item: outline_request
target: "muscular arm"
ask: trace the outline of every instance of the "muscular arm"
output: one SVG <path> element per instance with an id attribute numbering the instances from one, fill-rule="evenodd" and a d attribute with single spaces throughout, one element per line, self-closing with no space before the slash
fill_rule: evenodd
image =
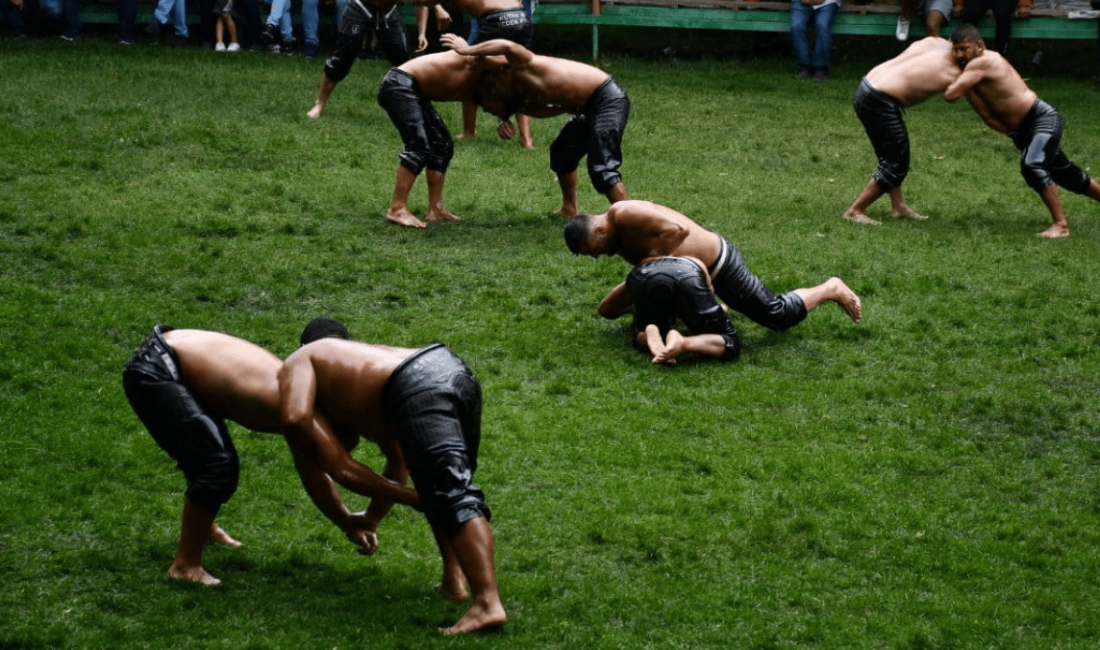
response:
<path id="1" fill-rule="evenodd" d="M 633 305 L 633 301 L 632 297 L 627 290 L 625 283 L 621 283 L 610 291 L 604 299 L 599 303 L 598 311 L 601 316 L 607 319 L 615 319 L 624 315 L 630 311 Z"/>
<path id="2" fill-rule="evenodd" d="M 295 459 L 296 467 L 317 467 L 338 484 L 359 494 L 373 498 L 380 497 L 415 507 L 419 504 L 416 491 L 386 478 L 351 457 L 348 450 L 329 427 L 317 426 L 314 409 L 316 380 L 312 365 L 308 359 L 296 359 L 283 365 L 279 374 L 280 395 L 282 400 L 282 421 L 286 438 Z M 303 483 L 309 481 L 316 486 L 316 477 L 303 477 Z"/>
<path id="3" fill-rule="evenodd" d="M 405 485 L 409 475 L 401 453 L 399 445 L 395 442 L 390 442 L 382 448 L 386 461 L 382 476 L 401 485 Z M 372 499 L 366 512 L 364 524 L 366 530 L 373 534 L 381 521 L 388 513 L 394 504 L 393 500 L 380 496 Z"/>
<path id="4" fill-rule="evenodd" d="M 504 39 L 493 39 L 471 46 L 463 39 L 453 34 L 444 34 L 441 38 L 441 42 L 445 48 L 450 49 L 463 56 L 484 56 L 503 55 L 507 60 L 509 65 L 518 70 L 524 69 L 529 66 L 534 57 L 534 53 L 521 45 Z"/>
<path id="5" fill-rule="evenodd" d="M 950 84 L 944 92 L 944 99 L 948 102 L 953 102 L 962 97 L 967 95 L 976 85 L 984 79 L 985 75 L 985 71 L 984 66 L 980 65 L 978 58 L 969 63 L 956 80 Z"/>

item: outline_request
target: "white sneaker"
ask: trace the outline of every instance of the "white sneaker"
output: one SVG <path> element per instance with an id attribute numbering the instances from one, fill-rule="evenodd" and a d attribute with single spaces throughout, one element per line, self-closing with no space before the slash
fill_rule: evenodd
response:
<path id="1" fill-rule="evenodd" d="M 233 42 L 228 46 L 227 51 L 230 52 L 238 52 L 241 50 L 241 46 L 236 42 Z"/>
<path id="2" fill-rule="evenodd" d="M 223 43 L 220 42 L 216 43 L 215 48 L 214 48 L 216 52 L 224 52 L 226 51 L 226 47 Z"/>
<path id="3" fill-rule="evenodd" d="M 909 33 L 909 21 L 905 19 L 899 18 L 897 24 L 895 35 L 898 41 L 906 41 Z"/>

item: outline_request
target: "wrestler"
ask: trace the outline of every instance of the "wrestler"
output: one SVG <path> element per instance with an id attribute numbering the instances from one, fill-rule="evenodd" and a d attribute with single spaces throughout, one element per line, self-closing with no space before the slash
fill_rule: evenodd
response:
<path id="1" fill-rule="evenodd" d="M 1100 184 L 1071 162 L 1060 147 L 1063 126 L 1061 115 L 1032 91 L 1014 67 L 999 52 L 987 51 L 978 28 L 965 22 L 952 31 L 951 37 L 954 59 L 962 73 L 944 93 L 945 100 L 951 103 L 964 95 L 977 114 L 993 129 L 1008 135 L 1020 152 L 1021 173 L 1029 186 L 1037 192 L 1050 212 L 1053 224 L 1038 235 L 1045 238 L 1069 237 L 1070 233 L 1058 192 L 1058 185 L 1100 202 Z"/>
<path id="2" fill-rule="evenodd" d="M 471 43 L 475 44 L 492 39 L 507 39 L 528 48 L 533 46 L 533 26 L 521 0 L 454 0 L 455 7 L 472 16 Z M 476 139 L 477 105 L 465 101 L 462 106 L 463 128 L 460 139 Z M 534 149 L 530 128 L 530 117 L 517 113 L 516 121 L 520 136 L 519 143 L 528 150 Z M 440 12 L 447 13 L 439 5 L 442 0 L 416 0 L 418 32 L 423 33 L 422 23 L 427 22 L 427 12 L 420 10 L 436 6 L 438 16 Z M 501 126 L 498 131 L 502 138 L 511 139 L 512 131 Z M 426 48 L 426 42 L 418 44 L 418 52 Z"/>
<path id="3" fill-rule="evenodd" d="M 279 379 L 286 436 L 297 458 L 341 445 L 350 448 L 360 437 L 375 441 L 387 457 L 387 470 L 402 483 L 410 475 L 420 495 L 419 506 L 430 523 L 443 560 L 443 579 L 437 590 L 453 600 L 466 600 L 472 590 L 473 602 L 467 612 L 444 633 L 455 634 L 503 626 L 507 616 L 500 601 L 495 574 L 493 537 L 489 522 L 491 515 L 482 491 L 470 482 L 477 468 L 481 421 L 481 388 L 471 369 L 440 343 L 417 350 L 359 343 L 336 337 L 319 339 L 298 349 L 285 360 Z M 382 496 L 372 499 L 366 514 L 374 529 L 393 503 Z M 311 425 L 315 418 L 330 423 L 331 433 Z"/>
<path id="4" fill-rule="evenodd" d="M 388 59 L 394 67 L 409 61 L 410 55 L 406 31 L 397 7 L 397 0 L 348 0 L 339 21 L 337 39 L 334 51 L 326 61 L 316 103 L 306 115 L 311 118 L 318 118 L 323 112 L 331 94 L 339 83 L 348 75 L 369 28 L 373 28 Z"/>
<path id="5" fill-rule="evenodd" d="M 847 219 L 863 224 L 880 225 L 878 221 L 867 216 L 865 212 L 872 203 L 884 194 L 888 194 L 891 201 L 891 217 L 921 220 L 928 218 L 913 210 L 903 199 L 901 185 L 908 173 L 910 165 L 910 147 L 908 134 L 903 118 L 904 109 L 920 103 L 934 95 L 943 92 L 960 74 L 951 59 L 951 46 L 947 39 L 928 37 L 913 43 L 898 56 L 875 67 L 864 77 L 857 89 L 854 100 L 855 112 L 863 125 L 878 159 L 878 168 L 860 195 L 844 214 Z"/>
<path id="6" fill-rule="evenodd" d="M 221 582 L 202 568 L 202 550 L 207 540 L 239 547 L 240 543 L 213 522 L 219 509 L 236 492 L 239 476 L 239 459 L 226 425 L 228 419 L 257 432 L 280 433 L 282 428 L 277 374 L 282 364 L 276 356 L 252 343 L 223 334 L 198 330 L 179 330 L 159 324 L 130 358 L 123 372 L 123 386 L 130 405 L 154 439 L 178 464 L 188 482 L 178 552 L 168 572 L 171 577 L 215 585 Z M 376 475 L 369 469 L 346 458 L 343 462 L 307 463 L 298 469 L 341 477 L 350 489 Z M 341 507 L 329 507 L 325 513 L 339 525 L 352 542 L 367 550 L 367 523 L 364 517 L 352 515 Z M 390 494 L 404 502 L 415 502 L 415 491 L 392 483 L 364 493 Z M 326 476 L 322 483 L 307 486 L 335 493 Z M 326 497 L 309 492 L 316 502 Z"/>
<path id="7" fill-rule="evenodd" d="M 650 353 L 654 364 L 674 365 L 678 357 L 685 353 L 693 353 L 727 362 L 736 361 L 740 354 L 740 342 L 736 331 L 726 312 L 718 303 L 703 262 L 691 257 L 663 256 L 645 259 L 631 271 L 619 289 L 634 305 L 633 335 L 635 348 Z M 601 304 L 601 310 L 619 301 L 620 297 L 610 297 Z M 677 330 L 677 321 L 681 321 L 687 332 Z"/>
<path id="8" fill-rule="evenodd" d="M 797 289 L 777 297 L 748 269 L 738 249 L 721 236 L 700 226 L 686 216 L 672 209 L 646 201 L 631 200 L 615 203 L 603 214 L 578 216 L 570 220 L 564 231 L 566 243 L 572 253 L 595 257 L 617 255 L 636 266 L 646 259 L 658 256 L 690 257 L 700 260 L 706 268 L 718 297 L 731 309 L 770 329 L 784 331 L 799 323 L 822 302 L 835 301 L 856 323 L 862 319 L 861 300 L 841 279 L 834 277 L 817 286 Z M 600 304 L 600 315 L 613 320 L 631 310 L 632 302 L 621 284 L 611 291 Z"/>
<path id="9" fill-rule="evenodd" d="M 625 92 L 608 73 L 592 66 L 566 59 L 537 55 L 521 45 L 500 38 L 469 46 L 462 38 L 446 33 L 442 38 L 444 46 L 466 56 L 504 55 L 508 61 L 517 100 L 510 108 L 539 119 L 572 112 L 573 116 L 564 126 L 550 147 L 551 168 L 557 176 L 562 193 L 561 216 L 572 217 L 578 214 L 576 190 L 578 162 L 587 155 L 587 170 L 594 188 L 612 203 L 628 199 L 619 170 L 622 162 L 621 141 L 628 119 L 630 103 Z"/>
<path id="10" fill-rule="evenodd" d="M 442 119 L 432 106 L 432 101 L 469 101 L 481 105 L 494 114 L 504 113 L 503 100 L 498 104 L 494 98 L 505 93 L 493 91 L 494 84 L 507 83 L 503 75 L 495 74 L 503 70 L 504 59 L 491 60 L 481 57 L 464 57 L 448 51 L 418 57 L 390 70 L 382 80 L 377 96 L 378 104 L 385 109 L 401 136 L 404 146 L 398 169 L 393 199 L 387 213 L 387 219 L 402 226 L 424 228 L 428 225 L 413 215 L 407 208 L 408 195 L 417 177 L 426 169 L 429 205 L 426 222 L 458 220 L 443 206 L 443 189 L 445 174 L 453 154 L 453 141 Z"/>

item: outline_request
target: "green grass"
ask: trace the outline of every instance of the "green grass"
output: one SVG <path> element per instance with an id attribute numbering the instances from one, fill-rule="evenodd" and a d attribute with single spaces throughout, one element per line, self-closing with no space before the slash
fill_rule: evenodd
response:
<path id="1" fill-rule="evenodd" d="M 915 159 L 905 194 L 931 220 L 862 228 L 839 218 L 874 170 L 873 155 L 849 103 L 859 77 L 894 46 L 865 38 L 838 40 L 838 67 L 828 84 L 796 83 L 789 58 L 755 56 L 750 39 L 725 58 L 614 57 L 602 62 L 633 98 L 623 171 L 630 195 L 676 207 L 730 238 L 769 286 L 780 292 L 840 275 L 864 298 L 865 322 L 857 326 L 830 305 L 782 335 L 737 318 L 746 351 L 737 365 L 694 362 L 658 369 L 627 346 L 627 323 L 599 320 L 594 305 L 628 270 L 621 260 L 573 258 L 563 246 L 547 146 L 565 118 L 535 121 L 536 153 L 494 139 L 486 116 L 477 142 L 460 142 L 447 181 L 446 202 L 464 221 L 414 232 L 385 223 L 401 141 L 373 97 L 386 64 L 360 62 L 335 94 L 322 121 L 305 119 L 321 75 L 317 61 L 97 43 L 0 42 L 0 648 L 565 648 L 1092 649 L 1100 643 L 1099 320 L 1100 205 L 1062 192 L 1074 237 L 1053 243 L 1034 237 L 1050 220 L 1018 173 L 1017 155 L 1008 139 L 985 128 L 967 106 L 934 100 L 907 112 Z M 465 611 L 432 593 L 440 565 L 427 526 L 413 511 L 396 510 L 381 527 L 379 554 L 363 559 L 309 503 L 280 439 L 232 428 L 243 463 L 241 488 L 218 519 L 245 547 L 208 549 L 205 565 L 225 583 L 213 590 L 166 578 L 177 538 L 184 479 L 133 416 L 120 389 L 121 366 L 155 322 L 228 332 L 288 355 L 305 321 L 319 315 L 341 317 L 362 340 L 407 346 L 445 341 L 479 373 L 486 397 L 480 482 L 494 511 L 498 574 L 510 621 L 502 634 L 445 640 L 436 630 Z M 1097 90 L 1076 73 L 1093 50 L 1045 45 L 1044 68 L 1030 83 L 1066 117 L 1065 150 L 1081 166 L 1100 164 Z M 581 208 L 601 212 L 605 201 L 582 182 Z M 410 206 L 423 216 L 427 194 L 421 179 Z M 459 107 L 444 105 L 443 117 L 457 128 Z M 377 465 L 378 452 L 364 447 L 355 456 Z"/>

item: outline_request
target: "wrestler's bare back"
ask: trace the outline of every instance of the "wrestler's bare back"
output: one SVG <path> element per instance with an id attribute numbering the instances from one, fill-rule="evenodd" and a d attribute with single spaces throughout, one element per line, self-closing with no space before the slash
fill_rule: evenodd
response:
<path id="1" fill-rule="evenodd" d="M 430 101 L 474 101 L 477 86 L 483 83 L 487 75 L 504 68 L 506 62 L 503 57 L 464 57 L 452 51 L 438 53 L 413 58 L 398 67 L 416 80 L 421 96 Z"/>
<path id="2" fill-rule="evenodd" d="M 703 228 L 686 216 L 668 207 L 646 201 L 628 200 L 615 203 L 608 209 L 607 217 L 614 225 L 614 230 L 618 235 L 618 254 L 632 264 L 638 264 L 646 258 L 658 256 L 675 256 L 695 258 L 708 267 L 715 263 L 721 251 L 721 243 L 718 234 Z"/>
<path id="3" fill-rule="evenodd" d="M 281 432 L 278 373 L 283 363 L 274 354 L 250 342 L 221 333 L 198 330 L 181 329 L 166 332 L 163 337 L 179 357 L 181 378 L 212 413 L 240 424 L 254 431 L 267 432 Z"/>
<path id="4" fill-rule="evenodd" d="M 953 59 L 951 43 L 945 38 L 927 37 L 913 43 L 901 54 L 876 66 L 866 76 L 868 83 L 877 90 L 893 98 L 906 107 L 921 103 L 936 94 L 941 93 L 961 74 Z"/>
<path id="5" fill-rule="evenodd" d="M 381 444 L 394 441 L 393 434 L 384 417 L 383 391 L 388 380 L 399 364 L 416 350 L 376 345 L 337 339 L 323 339 L 300 349 L 286 359 L 286 364 L 307 363 L 311 365 L 315 383 L 314 394 L 314 411 L 323 415 L 338 435 L 349 433 Z"/>
<path id="6" fill-rule="evenodd" d="M 566 59 L 538 55 L 534 55 L 526 65 L 513 67 L 515 88 L 526 98 L 521 111 L 533 117 L 549 117 L 564 113 L 572 113 L 583 109 L 597 90 L 607 81 L 610 75 L 599 68 Z"/>
<path id="7" fill-rule="evenodd" d="M 522 10 L 523 6 L 520 0 L 458 0 L 455 4 L 465 12 L 475 17 L 479 18 L 493 12 L 518 9 Z"/>

